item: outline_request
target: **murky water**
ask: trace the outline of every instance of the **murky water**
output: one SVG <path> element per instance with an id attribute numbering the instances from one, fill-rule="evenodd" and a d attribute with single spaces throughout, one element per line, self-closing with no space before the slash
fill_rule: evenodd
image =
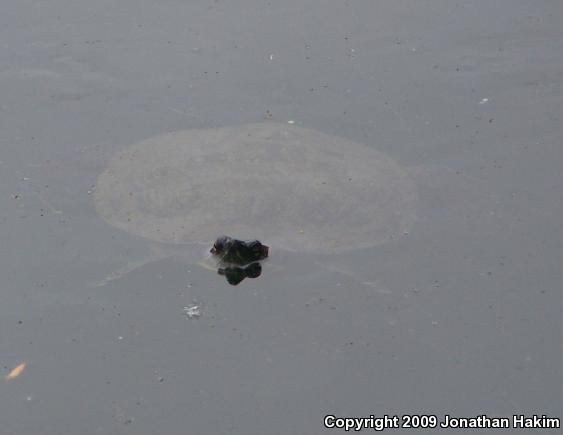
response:
<path id="1" fill-rule="evenodd" d="M 69 2 L 58 0 L 49 3 L 22 1 L 4 6 L 0 19 L 0 363 L 5 377 L 0 384 L 0 433 L 12 434 L 212 433 L 279 434 L 336 432 L 323 427 L 323 417 L 421 413 L 464 417 L 544 414 L 561 419 L 562 260 L 563 160 L 561 108 L 563 104 L 563 12 L 558 1 L 428 2 L 256 2 Z M 231 287 L 222 276 L 198 265 L 206 248 L 188 247 L 154 257 L 155 247 L 143 239 L 109 226 L 94 212 L 93 195 L 96 179 L 112 156 L 132 143 L 166 132 L 258 122 L 265 120 L 294 124 L 372 146 L 413 170 L 419 197 L 417 221 L 409 231 L 388 244 L 335 256 L 292 254 L 273 248 L 260 276 Z M 392 433 L 413 433 L 417 430 L 397 429 Z"/>

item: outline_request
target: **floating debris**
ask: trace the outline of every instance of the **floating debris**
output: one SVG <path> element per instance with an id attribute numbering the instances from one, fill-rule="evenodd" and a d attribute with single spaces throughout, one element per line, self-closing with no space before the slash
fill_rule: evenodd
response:
<path id="1" fill-rule="evenodd" d="M 197 304 L 194 303 L 187 306 L 183 308 L 183 310 L 185 314 L 189 319 L 198 318 L 201 316 L 201 306 Z"/>
<path id="2" fill-rule="evenodd" d="M 8 381 L 12 380 L 16 378 L 21 375 L 21 374 L 27 365 L 25 362 L 20 364 L 14 368 L 5 376 L 5 380 Z"/>

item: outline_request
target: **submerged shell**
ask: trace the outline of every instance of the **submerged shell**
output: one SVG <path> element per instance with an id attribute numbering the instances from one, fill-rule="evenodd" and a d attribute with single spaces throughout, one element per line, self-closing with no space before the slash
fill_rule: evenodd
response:
<path id="1" fill-rule="evenodd" d="M 107 222 L 123 230 L 156 241 L 170 243 L 208 243 L 224 233 L 240 239 L 258 239 L 274 247 L 303 252 L 333 253 L 380 244 L 408 230 L 414 221 L 416 201 L 415 186 L 403 168 L 384 154 L 369 147 L 342 138 L 295 126 L 267 122 L 211 129 L 198 129 L 175 132 L 156 136 L 126 148 L 111 159 L 106 171 L 99 176 L 95 193 L 96 209 Z"/>

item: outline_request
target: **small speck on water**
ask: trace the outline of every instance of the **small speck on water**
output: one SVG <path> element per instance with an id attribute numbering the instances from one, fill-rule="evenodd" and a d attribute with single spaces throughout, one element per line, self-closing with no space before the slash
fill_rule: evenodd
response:
<path id="1" fill-rule="evenodd" d="M 296 123 L 295 122 L 294 120 L 288 120 L 287 123 L 292 125 Z"/>
<path id="2" fill-rule="evenodd" d="M 10 381 L 19 377 L 28 364 L 24 362 L 23 362 L 12 369 L 5 377 L 5 381 Z"/>
<path id="3" fill-rule="evenodd" d="M 480 102 L 478 103 L 482 105 L 487 103 L 489 100 L 489 98 L 482 98 Z"/>
<path id="4" fill-rule="evenodd" d="M 186 316 L 190 319 L 196 319 L 200 317 L 201 315 L 201 307 L 197 304 L 191 304 L 183 308 L 183 310 Z"/>

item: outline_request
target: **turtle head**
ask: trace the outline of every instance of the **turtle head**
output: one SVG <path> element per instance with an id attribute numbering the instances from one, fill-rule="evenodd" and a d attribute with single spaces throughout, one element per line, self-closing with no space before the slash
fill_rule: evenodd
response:
<path id="1" fill-rule="evenodd" d="M 225 254 L 232 244 L 233 240 L 231 237 L 225 236 L 224 235 L 217 238 L 213 246 L 210 251 L 213 255 L 221 255 Z"/>

